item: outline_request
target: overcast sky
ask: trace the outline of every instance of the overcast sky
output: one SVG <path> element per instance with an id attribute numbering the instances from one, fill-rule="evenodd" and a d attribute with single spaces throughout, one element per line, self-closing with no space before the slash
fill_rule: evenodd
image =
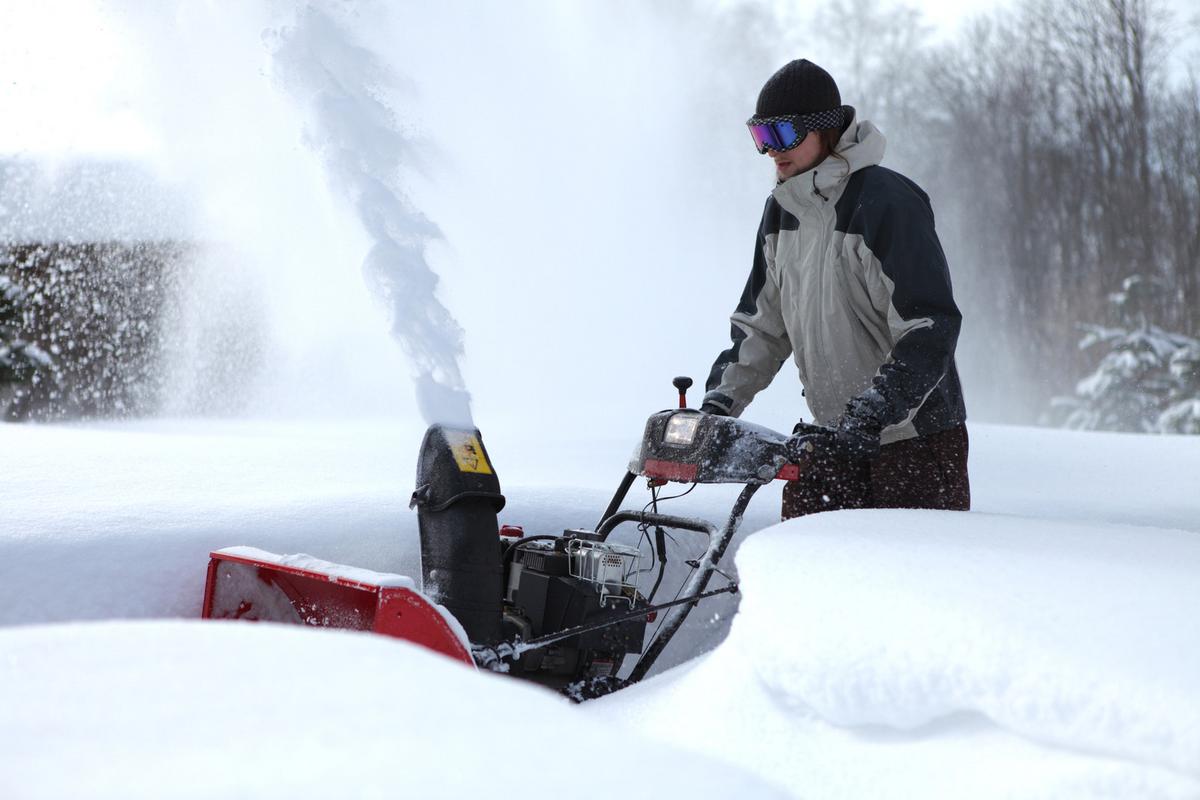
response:
<path id="1" fill-rule="evenodd" d="M 154 136 L 138 109 L 134 76 L 141 61 L 128 49 L 113 16 L 120 4 L 98 0 L 0 0 L 0 126 L 0 154 L 17 152 L 59 154 L 70 152 L 144 153 L 155 148 Z M 940 35 L 950 35 L 967 17 L 1012 5 L 1012 0 L 915 0 Z M 1180 18 L 1196 15 L 1193 0 L 1166 0 Z M 263 4 L 278 8 L 277 2 Z"/>
<path id="2" fill-rule="evenodd" d="M 139 112 L 133 75 L 140 61 L 125 47 L 120 24 L 114 24 L 112 3 L 89 0 L 0 0 L 0 78 L 3 82 L 0 101 L 0 153 L 27 152 L 59 155 L 69 152 L 142 153 L 155 148 L 154 136 Z M 994 8 L 1009 0 L 924 0 L 918 4 L 942 31 L 949 31 L 968 15 Z"/>

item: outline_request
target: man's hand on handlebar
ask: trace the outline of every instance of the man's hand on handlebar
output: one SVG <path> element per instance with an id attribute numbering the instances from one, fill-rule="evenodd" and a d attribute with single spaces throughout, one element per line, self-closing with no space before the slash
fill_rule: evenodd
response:
<path id="1" fill-rule="evenodd" d="M 804 423 L 798 423 L 787 445 L 787 451 L 791 460 L 796 461 L 807 454 L 824 453 L 847 460 L 863 460 L 876 458 L 880 451 L 880 425 L 868 415 L 854 413 L 860 409 L 853 401 L 835 427 L 826 427 Z"/>
<path id="2" fill-rule="evenodd" d="M 866 436 L 840 428 L 820 428 L 818 432 L 812 432 L 796 434 L 789 439 L 787 446 L 789 457 L 795 463 L 806 454 L 815 453 L 825 453 L 847 460 L 858 460 L 871 459 L 877 456 L 880 448 L 879 439 Z"/>

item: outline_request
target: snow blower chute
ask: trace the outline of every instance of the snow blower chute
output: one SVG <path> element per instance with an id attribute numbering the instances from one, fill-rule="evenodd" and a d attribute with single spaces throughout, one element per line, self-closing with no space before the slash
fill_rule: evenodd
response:
<path id="1" fill-rule="evenodd" d="M 409 640 L 450 656 L 555 688 L 577 700 L 604 694 L 644 678 L 695 605 L 708 596 L 737 592 L 737 585 L 717 568 L 756 490 L 773 479 L 796 479 L 799 468 L 789 462 L 785 435 L 733 419 L 685 408 L 690 378 L 676 378 L 681 407 L 653 414 L 647 422 L 640 449 L 595 528 L 570 529 L 559 534 L 525 536 L 521 528 L 500 525 L 497 515 L 505 506 L 498 479 L 479 432 L 431 426 L 422 442 L 412 506 L 417 509 L 422 561 L 421 591 L 407 578 L 338 566 L 304 556 L 276 556 L 247 547 L 212 552 L 202 613 L 205 618 L 255 620 L 372 631 Z M 705 520 L 660 513 L 659 489 L 668 483 L 741 483 L 745 485 L 721 528 Z M 655 603 L 668 562 L 667 529 L 701 535 L 708 540 L 703 556 L 683 562 L 691 571 L 669 601 Z M 608 541 L 611 533 L 624 524 L 636 524 L 647 549 Z M 638 475 L 645 478 L 650 500 L 633 510 L 620 510 Z M 726 585 L 709 591 L 708 582 L 717 572 L 727 578 Z"/>

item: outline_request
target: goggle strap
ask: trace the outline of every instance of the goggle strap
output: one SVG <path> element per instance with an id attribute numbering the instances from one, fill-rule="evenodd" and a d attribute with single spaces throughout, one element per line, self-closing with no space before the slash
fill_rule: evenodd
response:
<path id="1" fill-rule="evenodd" d="M 842 127 L 845 117 L 843 108 L 830 109 L 832 110 L 795 115 L 785 115 L 761 118 L 753 117 L 747 121 L 747 125 L 755 125 L 774 124 L 780 122 L 790 122 L 794 124 L 798 121 L 807 131 Z"/>

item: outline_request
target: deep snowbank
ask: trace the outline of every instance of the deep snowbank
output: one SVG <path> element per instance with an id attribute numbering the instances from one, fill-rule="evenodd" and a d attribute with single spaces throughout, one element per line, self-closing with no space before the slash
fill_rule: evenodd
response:
<path id="1" fill-rule="evenodd" d="M 746 543 L 737 559 L 748 594 L 735 624 L 744 628 L 743 644 L 761 682 L 779 697 L 809 706 L 830 722 L 845 725 L 882 725 L 909 730 L 957 712 L 980 712 L 1007 729 L 1043 741 L 1166 766 L 1200 777 L 1200 537 L 1186 532 L 1144 528 L 1087 526 L 997 517 L 916 512 L 861 512 L 786 523 Z"/>
<path id="2" fill-rule="evenodd" d="M 375 421 L 250 422 L 166 421 L 100 427 L 0 426 L 0 502 L 0 625 L 92 619 L 198 616 L 207 554 L 213 549 L 245 544 L 280 553 L 307 553 L 326 560 L 386 572 L 417 575 L 416 517 L 407 509 L 423 425 Z M 1189 476 L 1200 474 L 1200 449 L 1192 438 L 1080 433 L 978 425 L 971 427 L 974 507 L 979 511 L 1102 522 L 1125 522 L 1200 532 L 1200 499 Z M 569 439 L 484 426 L 484 434 L 509 502 L 501 519 L 538 534 L 597 523 L 641 430 L 638 423 L 627 438 L 590 439 L 578 431 Z M 721 520 L 736 494 L 727 487 L 705 487 L 663 508 Z M 749 533 L 778 520 L 778 488 L 759 492 L 742 528 Z M 728 618 L 736 604 L 713 600 L 712 611 Z"/>
<path id="3" fill-rule="evenodd" d="M 374 425 L 186 424 L 95 429 L 41 426 L 5 426 L 0 432 L 4 517 L 0 524 L 0 625 L 76 620 L 142 617 L 198 617 L 208 552 L 222 547 L 245 544 L 285 553 L 305 552 L 335 562 L 399 573 L 416 554 L 403 532 L 407 499 L 399 471 L 410 464 L 421 431 Z"/>
<path id="4" fill-rule="evenodd" d="M 556 695 L 516 681 L 484 675 L 406 643 L 369 635 L 265 625 L 187 622 L 125 622 L 0 629 L 0 796 L 11 798 L 109 797 L 118 798 L 251 797 L 257 798 L 380 797 L 462 798 L 495 796 L 611 798 L 616 784 L 622 797 L 785 797 L 754 776 L 677 748 L 644 741 L 630 731 L 607 725 L 587 725 Z M 615 769 L 580 762 L 579 753 L 599 748 Z"/>
<path id="5" fill-rule="evenodd" d="M 120 618 L 199 618 L 208 553 L 226 546 L 248 545 L 280 554 L 303 553 L 347 566 L 420 577 L 416 513 L 408 508 L 424 425 L 375 420 L 303 422 L 162 421 L 106 427 L 0 426 L 0 626 Z M 632 441 L 537 441 L 510 431 L 483 432 L 508 501 L 500 519 L 536 535 L 596 524 L 626 466 L 639 426 Z M 658 663 L 665 669 L 713 646 L 723 636 L 737 600 L 728 596 L 711 600 L 703 614 L 694 614 Z M 724 518 L 737 487 L 716 487 L 693 495 L 688 511 L 712 518 Z M 778 488 L 751 509 L 743 528 L 751 532 L 778 520 Z M 682 581 L 679 557 L 668 572 L 667 581 Z M 629 501 L 640 508 L 644 491 L 638 488 Z M 631 525 L 617 534 L 637 541 Z"/>
<path id="6" fill-rule="evenodd" d="M 678 710 L 705 704 L 707 724 L 727 735 L 699 743 L 768 775 L 823 786 L 826 797 L 880 796 L 882 775 L 899 768 L 885 783 L 889 796 L 1195 796 L 1200 793 L 1200 583 L 1200 537 L 1187 531 L 1072 524 L 991 515 L 904 511 L 860 511 L 798 519 L 758 533 L 743 545 L 737 558 L 745 596 L 729 637 L 711 658 L 681 675 L 669 674 L 629 693 L 594 704 L 595 713 L 665 734 L 699 720 L 678 719 Z M 838 741 L 848 764 L 811 749 Z M 955 753 L 972 768 L 963 770 L 947 758 Z"/>
<path id="7" fill-rule="evenodd" d="M 593 740 L 596 718 L 609 717 L 623 758 L 629 731 L 734 761 L 754 774 L 803 797 L 1200 797 L 1196 581 L 1200 502 L 1192 476 L 1200 473 L 1200 449 L 1193 438 L 1074 433 L 972 426 L 973 513 L 865 512 L 824 515 L 763 531 L 778 518 L 778 485 L 759 493 L 743 528 L 751 534 L 736 556 L 745 600 L 726 643 L 704 658 L 555 721 L 555 740 Z M 368 422 L 156 422 L 104 427 L 0 426 L 0 626 L 95 619 L 198 616 L 208 551 L 240 543 L 384 572 L 417 575 L 415 516 L 407 509 L 422 426 Z M 249 678 L 207 659 L 201 625 L 149 637 L 188 655 L 167 656 L 127 630 L 174 631 L 173 627 L 100 625 L 0 630 L 0 752 L 11 742 L 50 753 L 94 751 L 131 762 L 144 741 L 112 742 L 72 722 L 72 705 L 97 718 L 110 711 L 76 699 L 81 692 L 101 695 L 117 660 L 152 687 L 176 680 L 177 693 L 151 693 L 162 709 L 127 709 L 150 728 L 176 704 L 215 742 L 197 746 L 197 763 L 243 763 L 244 738 L 215 743 L 229 727 L 247 726 L 266 741 L 301 724 L 273 693 L 243 694 L 237 710 L 214 701 L 192 706 L 190 692 L 209 699 L 224 684 L 258 686 L 263 664 L 251 625 L 238 641 Z M 485 429 L 486 440 L 509 501 L 501 519 L 540 534 L 595 523 L 627 461 L 633 440 Z M 737 601 L 720 597 L 697 608 L 660 663 L 691 659 L 721 641 Z M 300 705 L 315 673 L 330 691 L 360 676 L 354 664 L 288 647 L 303 674 L 282 679 Z M 723 519 L 736 488 L 705 486 L 663 510 Z M 0 796 L 23 796 L 69 778 L 5 772 L 0 763 Z M 355 719 L 357 705 L 320 701 L 313 714 Z M 422 758 L 454 770 L 464 749 L 449 745 Z M 26 634 L 45 655 L 5 660 Z M 458 687 L 435 676 L 424 683 L 427 702 Z M 253 795 L 259 780 L 247 765 L 239 778 Z M 660 796 L 676 796 L 675 784 L 659 784 Z M 37 713 L 50 722 L 31 734 Z M 558 796 L 548 785 L 530 796 Z M 19 706 L 21 719 L 2 714 Z"/>

